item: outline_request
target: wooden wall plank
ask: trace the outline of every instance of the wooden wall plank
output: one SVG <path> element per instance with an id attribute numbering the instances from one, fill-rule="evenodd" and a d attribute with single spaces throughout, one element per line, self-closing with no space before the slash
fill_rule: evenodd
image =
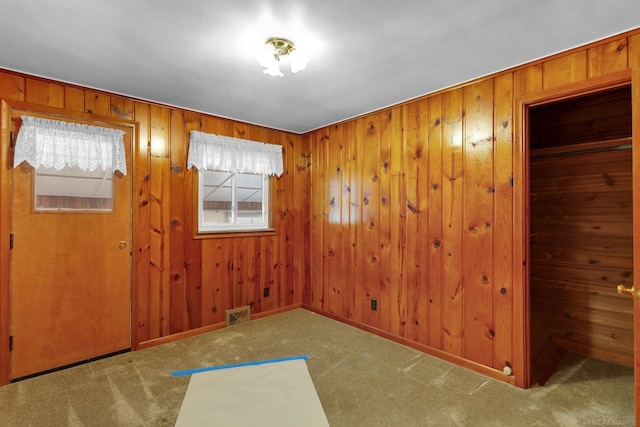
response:
<path id="1" fill-rule="evenodd" d="M 513 164 L 513 74 L 505 74 L 495 79 L 494 94 L 494 134 L 495 138 L 494 149 L 494 236 L 494 275 L 493 280 L 494 332 L 494 350 L 492 366 L 497 369 L 502 369 L 513 364 L 512 342 L 513 290 L 512 274 L 513 256 L 512 248 L 513 236 L 513 190 L 514 185 Z"/>
<path id="2" fill-rule="evenodd" d="M 135 166 L 136 178 L 133 182 L 132 201 L 136 206 L 138 213 L 138 235 L 134 237 L 134 241 L 138 242 L 138 246 L 133 248 L 133 273 L 135 287 L 132 291 L 132 315 L 133 321 L 132 340 L 135 348 L 140 342 L 146 341 L 152 338 L 151 331 L 151 317 L 149 301 L 150 291 L 150 259 L 151 241 L 149 232 L 150 228 L 150 181 L 151 177 L 149 141 L 150 135 L 150 109 L 148 104 L 140 102 L 134 102 L 134 119 L 139 122 L 138 144 L 135 149 L 137 162 Z"/>
<path id="3" fill-rule="evenodd" d="M 429 214 L 427 185 L 428 175 L 427 123 L 428 111 L 428 102 L 424 101 L 409 104 L 404 108 L 405 126 L 405 150 L 406 206 L 400 207 L 406 212 L 406 227 L 407 233 L 406 244 L 407 258 L 405 274 L 407 283 L 406 294 L 406 304 L 407 322 L 405 336 L 417 342 L 426 342 L 426 321 L 428 317 L 427 290 L 428 286 L 426 272 L 426 251 L 423 236 L 427 230 L 426 223 Z"/>
<path id="4" fill-rule="evenodd" d="M 364 250 L 365 252 L 364 244 L 361 239 L 363 223 L 362 218 L 363 201 L 364 195 L 362 179 L 364 148 L 362 145 L 363 126 L 363 121 L 358 119 L 354 121 L 350 131 L 350 164 L 349 168 L 350 174 L 350 238 L 352 250 L 350 256 L 352 261 L 351 282 L 353 285 L 353 293 L 348 297 L 352 300 L 350 303 L 353 307 L 353 318 L 355 321 L 362 322 L 364 318 L 364 305 L 362 301 L 365 297 L 362 287 L 363 276 Z M 313 199 L 316 194 L 312 194 Z"/>
<path id="5" fill-rule="evenodd" d="M 327 129 L 327 135 L 324 146 L 323 158 L 327 159 L 325 172 L 327 193 L 324 209 L 326 213 L 326 219 L 323 233 L 325 237 L 323 253 L 325 260 L 324 264 L 325 268 L 326 310 L 330 313 L 334 313 L 343 316 L 341 294 L 348 276 L 347 270 L 343 270 L 343 256 L 342 252 L 343 246 L 342 189 L 343 163 L 342 129 L 338 126 L 332 126 Z M 331 158 L 327 157 L 327 153 L 332 153 Z"/>
<path id="6" fill-rule="evenodd" d="M 85 99 L 84 90 L 76 87 L 65 87 L 64 96 L 64 108 L 68 110 L 79 112 L 84 112 Z"/>
<path id="7" fill-rule="evenodd" d="M 626 37 L 603 44 L 598 45 L 588 49 L 589 69 L 589 77 L 596 77 L 605 75 L 611 73 L 624 70 L 628 68 L 628 42 Z"/>
<path id="8" fill-rule="evenodd" d="M 403 107 L 404 163 L 403 167 L 405 178 L 404 190 L 406 201 L 403 205 L 399 206 L 401 216 L 403 216 L 406 229 L 405 252 L 405 262 L 402 274 L 402 291 L 403 299 L 401 303 L 405 317 L 403 321 L 404 330 L 402 335 L 415 341 L 418 336 L 418 329 L 421 319 L 420 307 L 421 303 L 420 262 L 420 223 L 419 218 L 421 205 L 419 195 L 419 179 L 421 172 L 421 158 L 426 156 L 424 142 L 420 134 L 420 105 L 416 103 L 409 103 Z"/>
<path id="9" fill-rule="evenodd" d="M 133 112 L 133 101 L 130 99 L 122 96 L 112 95 L 110 98 L 110 116 L 116 118 L 128 120 L 132 120 L 134 115 Z"/>
<path id="10" fill-rule="evenodd" d="M 493 127 L 493 80 L 487 80 L 480 83 L 468 86 L 464 91 L 465 118 L 464 135 L 464 166 L 463 197 L 464 209 L 463 226 L 463 316 L 464 344 L 463 353 L 466 358 L 488 366 L 492 365 L 494 329 L 493 320 L 493 266 L 494 204 L 493 161 L 494 144 Z"/>
<path id="11" fill-rule="evenodd" d="M 24 101 L 25 83 L 25 78 L 17 74 L 9 72 L 0 71 L 0 97 L 9 100 Z"/>
<path id="12" fill-rule="evenodd" d="M 84 102 L 85 112 L 92 114 L 100 115 L 105 116 L 109 116 L 110 110 L 110 96 L 108 94 L 87 89 L 84 92 Z"/>
<path id="13" fill-rule="evenodd" d="M 311 185 L 309 177 L 309 173 L 311 158 L 311 152 L 309 146 L 309 135 L 295 139 L 294 147 L 295 179 L 293 193 L 290 197 L 294 199 L 293 205 L 294 232 L 292 246 L 293 253 L 289 272 L 292 268 L 293 292 L 293 303 L 298 304 L 308 301 L 307 291 L 310 280 L 310 240 L 308 223 L 310 218 L 310 197 Z"/>
<path id="14" fill-rule="evenodd" d="M 292 272 L 293 260 L 293 248 L 295 227 L 294 222 L 293 204 L 294 200 L 291 193 L 282 190 L 295 187 L 295 156 L 294 139 L 278 134 L 274 131 L 269 131 L 268 142 L 283 146 L 283 158 L 284 173 L 279 179 L 271 178 L 272 185 L 276 187 L 271 193 L 276 205 L 273 220 L 277 222 L 278 238 L 266 245 L 266 238 L 261 242 L 266 255 L 263 260 L 264 277 L 261 278 L 262 291 L 264 296 L 264 289 L 269 288 L 270 296 L 263 299 L 263 310 L 275 309 L 283 304 L 293 304 L 293 294 L 294 290 L 293 279 L 294 275 L 287 273 Z M 271 292 L 272 287 L 275 292 L 272 298 Z M 272 249 L 270 245 L 277 246 Z"/>
<path id="15" fill-rule="evenodd" d="M 405 189 L 405 164 L 404 160 L 406 153 L 403 119 L 404 106 L 393 107 L 390 127 L 391 143 L 390 176 L 390 216 L 391 228 L 390 235 L 391 263 L 389 291 L 391 303 L 389 307 L 390 327 L 389 331 L 398 336 L 404 336 L 406 320 L 405 307 L 404 301 L 407 281 L 405 273 L 406 269 L 405 257 L 406 253 L 405 248 L 407 236 L 406 211 L 407 197 Z"/>
<path id="16" fill-rule="evenodd" d="M 428 200 L 429 208 L 429 225 L 426 244 L 429 248 L 428 259 L 428 301 L 429 305 L 428 318 L 428 345 L 435 348 L 442 348 L 443 294 L 443 250 L 442 246 L 443 226 L 443 172 L 442 149 L 443 144 L 442 135 L 442 95 L 437 95 L 429 99 L 429 140 L 428 144 L 429 172 L 428 186 L 430 191 Z"/>
<path id="17" fill-rule="evenodd" d="M 344 282 L 342 289 L 342 306 L 341 310 L 347 319 L 351 319 L 356 311 L 355 302 L 355 291 L 354 284 L 355 276 L 352 270 L 355 263 L 354 253 L 356 253 L 355 240 L 356 217 L 354 203 L 357 207 L 357 202 L 356 193 L 352 187 L 352 183 L 357 183 L 356 173 L 357 159 L 355 156 L 357 152 L 355 147 L 352 142 L 354 139 L 354 121 L 341 125 L 341 140 L 343 164 L 343 168 L 341 176 L 341 198 L 342 202 L 341 211 L 342 225 L 344 229 L 341 251 L 342 262 L 345 266 L 347 273 L 343 278 Z"/>
<path id="18" fill-rule="evenodd" d="M 392 229 L 397 225 L 391 222 L 391 212 L 394 208 L 391 199 L 392 194 L 391 189 L 391 158 L 394 139 L 397 135 L 396 130 L 392 125 L 395 115 L 399 114 L 399 110 L 390 110 L 380 111 L 379 163 L 379 200 L 380 206 L 379 217 L 380 279 L 380 287 L 378 295 L 378 302 L 381 308 L 379 328 L 385 331 L 391 331 L 392 284 L 392 280 L 397 280 L 392 277 L 391 255 L 392 251 L 391 244 Z M 344 269 L 348 272 L 349 266 L 345 265 Z"/>
<path id="19" fill-rule="evenodd" d="M 416 326 L 417 341 L 424 344 L 428 343 L 428 320 L 430 317 L 430 306 L 428 300 L 430 293 L 430 287 L 439 285 L 429 283 L 429 273 L 428 269 L 429 261 L 429 254 L 428 243 L 423 239 L 428 235 L 429 229 L 429 215 L 430 211 L 429 198 L 430 194 L 429 179 L 430 174 L 429 169 L 430 164 L 429 157 L 429 131 L 430 127 L 429 118 L 429 103 L 426 99 L 421 101 L 420 116 L 420 125 L 419 129 L 420 143 L 423 148 L 423 153 L 420 158 L 418 180 L 418 197 L 420 201 L 418 224 L 420 241 L 418 257 L 415 264 L 418 265 L 419 294 L 418 296 L 420 300 L 418 307 L 420 317 Z"/>
<path id="20" fill-rule="evenodd" d="M 45 81 L 40 79 L 26 78 L 25 81 L 25 100 L 26 102 L 60 108 L 64 107 L 64 89 L 62 85 Z"/>
<path id="21" fill-rule="evenodd" d="M 150 110 L 150 164 L 151 170 L 150 191 L 150 230 L 151 238 L 150 265 L 150 300 L 152 316 L 151 325 L 151 337 L 155 338 L 168 335 L 170 327 L 170 231 L 170 150 L 169 146 L 170 112 L 168 108 L 151 105 Z"/>
<path id="22" fill-rule="evenodd" d="M 324 233 L 325 213 L 324 209 L 326 202 L 324 192 L 326 188 L 325 181 L 326 146 L 328 137 L 326 128 L 314 134 L 315 141 L 312 141 L 311 149 L 312 154 L 311 179 L 312 191 L 315 196 L 311 198 L 310 225 L 310 294 L 311 299 L 307 302 L 317 309 L 323 309 L 325 301 L 324 286 L 325 282 L 324 278 L 326 257 L 325 254 Z"/>
<path id="23" fill-rule="evenodd" d="M 535 93 L 541 91 L 543 87 L 543 68 L 542 64 L 536 64 L 517 69 L 513 72 L 514 78 L 514 99 L 531 93 Z"/>
<path id="24" fill-rule="evenodd" d="M 443 146 L 442 156 L 443 162 L 443 233 L 442 240 L 444 261 L 443 262 L 443 290 L 442 349 L 452 354 L 462 356 L 463 352 L 463 279 L 462 275 L 463 263 L 462 235 L 463 231 L 463 190 L 464 186 L 463 155 L 463 89 L 443 93 L 443 126 L 442 130 Z"/>
<path id="25" fill-rule="evenodd" d="M 186 145 L 182 144 L 185 139 L 185 117 L 183 111 L 172 109 L 170 113 L 170 165 L 169 190 L 171 195 L 170 212 L 170 232 L 169 241 L 171 242 L 169 251 L 170 259 L 169 271 L 170 281 L 170 333 L 177 333 L 189 329 L 189 319 L 187 299 L 187 278 L 185 256 L 186 246 L 185 242 L 192 237 L 185 235 L 185 224 L 191 220 L 185 217 L 186 205 L 191 202 L 190 194 L 184 192 L 185 187 L 187 156 Z M 127 109 L 120 108 L 116 110 L 122 112 Z M 112 110 L 114 109 L 112 96 Z"/>
<path id="26" fill-rule="evenodd" d="M 202 259 L 207 261 L 202 262 L 202 286 L 200 294 L 201 296 L 201 311 L 200 316 L 202 325 L 209 325 L 225 321 L 226 314 L 225 311 L 233 307 L 232 293 L 233 269 L 233 261 L 231 256 L 232 244 L 226 239 L 207 239 L 202 242 Z"/>
<path id="27" fill-rule="evenodd" d="M 555 58 L 543 63 L 543 78 L 544 89 L 551 89 L 563 85 L 584 80 L 587 78 L 587 52 L 583 50 Z"/>
<path id="28" fill-rule="evenodd" d="M 380 308 L 374 311 L 371 300 L 379 300 L 381 283 L 379 240 L 379 213 L 380 205 L 379 166 L 379 130 L 380 124 L 378 115 L 370 115 L 363 123 L 362 133 L 360 134 L 361 180 L 362 186 L 360 232 L 361 251 L 359 255 L 362 265 L 362 274 L 359 278 L 363 295 L 361 301 L 365 323 L 376 327 L 380 327 Z"/>
<path id="29" fill-rule="evenodd" d="M 204 280 L 202 276 L 202 240 L 193 238 L 197 233 L 197 170 L 193 168 L 186 171 L 183 190 L 185 199 L 184 212 L 185 224 L 184 222 L 185 251 L 183 261 L 186 272 L 186 298 L 189 329 L 210 324 L 204 322 L 202 316 L 203 306 L 200 291 Z M 185 132 L 187 136 L 186 142 L 190 141 L 188 135 L 191 130 L 203 131 L 203 117 L 197 113 L 187 112 L 185 116 Z M 183 149 L 188 153 L 188 143 Z"/>

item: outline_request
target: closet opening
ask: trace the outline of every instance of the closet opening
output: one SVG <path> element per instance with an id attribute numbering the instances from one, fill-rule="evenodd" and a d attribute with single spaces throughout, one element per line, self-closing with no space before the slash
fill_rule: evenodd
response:
<path id="1" fill-rule="evenodd" d="M 633 344 L 633 297 L 617 293 L 617 285 L 633 286 L 632 124 L 631 86 L 627 85 L 532 107 L 528 109 L 529 155 L 529 273 L 531 384 L 544 385 L 567 353 L 589 356 L 617 364 L 633 366 L 634 349 Z"/>

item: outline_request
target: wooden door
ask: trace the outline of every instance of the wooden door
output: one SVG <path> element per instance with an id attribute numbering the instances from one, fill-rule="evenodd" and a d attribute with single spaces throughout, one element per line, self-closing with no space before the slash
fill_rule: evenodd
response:
<path id="1" fill-rule="evenodd" d="M 131 244 L 131 194 L 130 175 L 113 174 L 113 206 L 107 210 L 36 210 L 34 199 L 34 168 L 24 163 L 13 170 L 12 224 L 13 244 L 12 254 L 11 319 L 12 348 L 11 357 L 11 378 L 15 379 L 130 348 L 131 284 Z M 125 129 L 125 152 L 130 153 L 131 129 Z M 20 112 L 14 110 L 13 117 L 14 128 L 18 125 Z"/>

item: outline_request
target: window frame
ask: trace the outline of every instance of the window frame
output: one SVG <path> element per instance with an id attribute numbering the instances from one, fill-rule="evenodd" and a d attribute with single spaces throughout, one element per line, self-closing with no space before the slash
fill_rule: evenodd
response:
<path id="1" fill-rule="evenodd" d="M 207 170 L 200 170 L 194 169 L 192 174 L 194 183 L 193 188 L 194 207 L 193 212 L 195 229 L 194 232 L 194 238 L 203 238 L 226 237 L 256 235 L 272 235 L 276 233 L 272 223 L 274 204 L 274 187 L 273 178 L 269 175 L 262 173 L 262 214 L 265 219 L 261 224 L 228 224 L 208 225 L 203 223 L 203 213 L 204 209 L 203 198 L 204 181 L 203 175 Z M 232 192 L 233 204 L 233 210 L 237 209 L 236 194 L 237 189 L 235 176 L 234 175 Z"/>

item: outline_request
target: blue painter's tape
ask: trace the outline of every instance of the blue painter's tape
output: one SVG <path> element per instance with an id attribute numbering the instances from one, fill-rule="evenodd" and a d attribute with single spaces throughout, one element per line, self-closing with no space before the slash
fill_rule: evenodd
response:
<path id="1" fill-rule="evenodd" d="M 185 376 L 206 371 L 219 370 L 234 368 L 245 366 L 259 365 L 271 363 L 275 363 L 294 360 L 306 360 L 310 359 L 308 355 L 300 355 L 302 356 L 297 356 L 274 359 L 241 363 L 235 364 L 223 365 L 208 367 L 198 368 L 187 370 L 177 371 L 171 372 L 171 375 L 176 376 Z"/>

